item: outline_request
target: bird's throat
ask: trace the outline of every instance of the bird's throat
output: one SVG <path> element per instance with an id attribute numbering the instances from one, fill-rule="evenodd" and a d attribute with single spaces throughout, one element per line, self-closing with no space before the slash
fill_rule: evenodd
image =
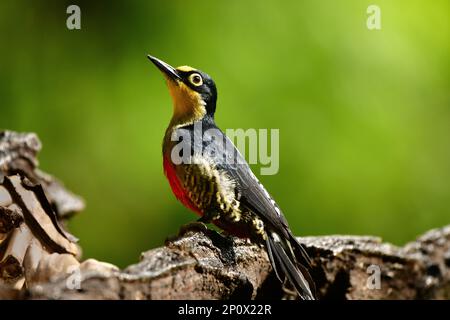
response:
<path id="1" fill-rule="evenodd" d="M 202 119 L 206 113 L 205 103 L 199 93 L 194 91 L 187 87 L 184 83 L 180 82 L 176 82 L 172 80 L 167 80 L 169 91 L 173 101 L 173 113 L 172 120 L 170 125 L 173 127 L 177 127 L 186 125 Z"/>

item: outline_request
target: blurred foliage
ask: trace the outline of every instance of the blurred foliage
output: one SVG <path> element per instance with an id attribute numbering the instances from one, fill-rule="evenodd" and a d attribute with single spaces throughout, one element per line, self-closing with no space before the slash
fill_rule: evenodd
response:
<path id="1" fill-rule="evenodd" d="M 81 239 L 85 256 L 109 261 L 123 266 L 137 260 L 140 251 L 161 245 L 166 237 L 176 233 L 180 225 L 197 218 L 174 199 L 162 173 L 161 140 L 171 115 L 171 102 L 161 75 L 145 57 L 150 53 L 174 65 L 191 65 L 207 72 L 216 80 L 219 92 L 217 123 L 223 128 L 280 128 L 280 172 L 273 176 L 262 176 L 261 180 L 282 208 L 296 234 L 375 234 L 400 245 L 424 231 L 450 222 L 450 144 L 449 1 L 376 1 L 382 11 L 382 31 L 369 31 L 366 27 L 366 8 L 375 1 L 349 0 L 337 1 L 258 1 L 206 1 L 45 1 L 0 1 L 0 128 L 37 132 L 45 145 L 40 157 L 42 168 L 54 174 L 87 200 L 87 210 L 73 219 L 70 230 Z M 82 29 L 71 31 L 66 28 L 66 8 L 70 3 L 81 6 Z"/>

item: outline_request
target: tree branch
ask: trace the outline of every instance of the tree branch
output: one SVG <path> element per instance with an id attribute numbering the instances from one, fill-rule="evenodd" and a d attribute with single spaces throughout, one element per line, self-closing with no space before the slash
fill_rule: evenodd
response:
<path id="1" fill-rule="evenodd" d="M 0 188 L 0 277 L 0 299 L 235 299 L 270 299 L 293 298 L 281 290 L 281 286 L 273 273 L 265 250 L 261 247 L 244 240 L 203 229 L 189 229 L 175 239 L 167 240 L 165 246 L 142 253 L 140 262 L 121 270 L 109 264 L 90 259 L 80 263 L 77 259 L 77 252 L 73 238 L 66 234 L 55 219 L 63 220 L 83 207 L 81 200 L 46 175 L 38 172 L 35 156 L 40 147 L 36 136 L 9 132 L 0 136 L 0 177 L 4 184 Z M 317 284 L 318 296 L 323 299 L 450 299 L 450 225 L 443 228 L 432 230 L 402 248 L 383 242 L 378 238 L 367 236 L 330 236 L 301 238 L 313 260 L 312 274 Z M 15 280 L 11 283 L 6 281 L 8 277 Z M 58 191 L 52 193 L 50 185 Z M 53 217 L 51 207 L 56 211 Z"/>
<path id="2" fill-rule="evenodd" d="M 236 238 L 224 238 L 213 231 L 188 231 L 185 235 L 173 241 L 166 242 L 166 246 L 148 251 L 143 254 L 140 262 L 121 271 L 101 272 L 82 272 L 81 291 L 67 289 L 65 278 L 30 291 L 30 298 L 88 299 L 277 299 L 284 297 L 278 281 L 273 274 L 265 251 L 258 246 Z M 450 226 L 441 229 L 431 230 L 416 241 L 412 242 L 401 248 L 385 243 L 374 237 L 340 236 L 310 237 L 299 239 L 307 248 L 313 259 L 313 276 L 317 284 L 320 298 L 327 299 L 450 299 Z M 372 270 L 380 270 L 380 288 L 376 288 Z"/>

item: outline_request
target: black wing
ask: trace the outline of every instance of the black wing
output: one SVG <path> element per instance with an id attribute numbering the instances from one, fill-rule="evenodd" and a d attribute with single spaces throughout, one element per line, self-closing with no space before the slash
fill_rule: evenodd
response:
<path id="1" fill-rule="evenodd" d="M 229 139 L 220 131 L 215 133 L 216 137 L 213 139 L 207 136 L 203 136 L 207 146 L 209 141 L 210 149 L 223 150 L 213 155 L 216 158 L 214 162 L 228 173 L 235 182 L 237 188 L 240 206 L 258 215 L 266 223 L 267 241 L 267 247 L 270 260 L 277 276 L 283 284 L 286 278 L 302 299 L 314 299 L 315 284 L 308 271 L 311 267 L 311 261 L 303 245 L 299 243 L 290 230 L 286 219 L 276 203 L 269 194 L 253 173 L 245 160 Z M 219 145 L 218 141 L 222 141 L 224 146 Z"/>
<path id="2" fill-rule="evenodd" d="M 242 209 L 246 209 L 252 212 L 262 219 L 266 226 L 267 237 L 266 241 L 269 258 L 277 276 L 283 284 L 286 279 L 302 299 L 314 299 L 315 284 L 308 271 L 311 266 L 309 257 L 304 248 L 295 238 L 290 230 L 286 219 L 275 202 L 253 173 L 245 160 L 232 143 L 214 123 L 212 119 L 207 120 L 203 124 L 203 138 L 193 151 L 195 155 L 195 149 L 202 150 L 203 156 L 210 157 L 219 170 L 224 170 L 234 180 L 236 187 L 236 195 Z"/>
<path id="3" fill-rule="evenodd" d="M 203 126 L 204 133 L 202 143 L 202 150 L 216 150 L 215 154 L 209 156 L 215 157 L 214 161 L 219 169 L 225 170 L 236 183 L 240 204 L 245 208 L 256 214 L 276 232 L 289 239 L 290 233 L 288 223 L 278 206 L 250 169 L 249 165 L 231 141 L 215 124 L 210 122 Z"/>

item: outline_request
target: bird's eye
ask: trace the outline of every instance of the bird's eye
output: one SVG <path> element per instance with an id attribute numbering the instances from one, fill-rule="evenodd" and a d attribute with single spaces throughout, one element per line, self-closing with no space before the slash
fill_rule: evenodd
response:
<path id="1" fill-rule="evenodd" d="M 194 73 L 189 76 L 189 81 L 195 86 L 201 86 L 203 84 L 203 80 L 199 73 Z"/>

